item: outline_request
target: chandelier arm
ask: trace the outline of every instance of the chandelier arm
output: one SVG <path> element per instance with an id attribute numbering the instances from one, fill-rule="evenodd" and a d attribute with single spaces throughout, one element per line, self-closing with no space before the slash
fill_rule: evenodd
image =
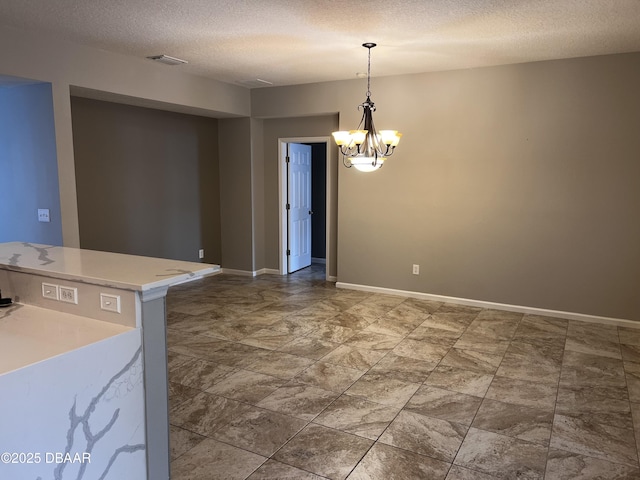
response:
<path id="1" fill-rule="evenodd" d="M 367 102 L 363 102 L 365 103 L 359 105 L 357 109 L 362 109 L 362 114 L 360 122 L 357 128 L 358 130 L 362 129 L 361 127 L 365 125 L 366 109 L 367 109 L 369 105 Z"/>

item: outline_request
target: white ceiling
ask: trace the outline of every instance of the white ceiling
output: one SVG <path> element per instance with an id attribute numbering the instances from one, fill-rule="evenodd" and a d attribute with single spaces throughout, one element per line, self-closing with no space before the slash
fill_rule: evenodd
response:
<path id="1" fill-rule="evenodd" d="M 166 67 L 250 87 L 260 78 L 277 86 L 354 78 L 358 72 L 366 72 L 366 50 L 360 46 L 365 42 L 376 42 L 379 46 L 372 50 L 372 76 L 404 74 L 616 53 L 640 51 L 640 0 L 244 0 L 1 0 L 0 5 L 0 24 L 41 32 L 82 44 L 139 57 L 164 54 L 188 60 L 188 65 Z"/>

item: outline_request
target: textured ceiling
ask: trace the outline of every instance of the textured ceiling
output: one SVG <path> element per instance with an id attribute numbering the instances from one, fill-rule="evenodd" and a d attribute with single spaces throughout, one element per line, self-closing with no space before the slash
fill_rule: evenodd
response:
<path id="1" fill-rule="evenodd" d="M 366 51 L 360 44 L 375 41 L 379 46 L 372 50 L 372 76 L 393 75 L 625 52 L 640 51 L 640 0 L 315 0 L 1 0 L 0 5 L 0 24 L 45 33 L 77 43 L 143 58 L 150 55 L 165 54 L 188 60 L 188 66 L 165 66 L 231 83 L 252 86 L 257 78 L 281 85 L 356 78 L 357 73 L 366 71 Z"/>

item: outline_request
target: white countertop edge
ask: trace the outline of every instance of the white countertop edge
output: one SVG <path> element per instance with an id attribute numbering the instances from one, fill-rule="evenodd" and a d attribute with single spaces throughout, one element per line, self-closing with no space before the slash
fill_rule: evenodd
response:
<path id="1" fill-rule="evenodd" d="M 41 276 L 140 292 L 145 292 L 195 280 L 220 271 L 220 265 L 99 251 L 66 247 L 41 245 L 24 242 L 0 243 L 0 269 Z"/>
<path id="2" fill-rule="evenodd" d="M 197 280 L 209 275 L 220 272 L 220 267 L 216 265 L 207 267 L 197 271 L 178 275 L 173 274 L 163 279 L 156 281 L 143 284 L 138 284 L 120 281 L 93 276 L 69 274 L 65 272 L 42 270 L 37 268 L 0 264 L 0 269 L 22 273 L 35 274 L 43 277 L 67 280 L 71 281 L 127 290 L 143 292 L 163 287 L 168 287 Z"/>

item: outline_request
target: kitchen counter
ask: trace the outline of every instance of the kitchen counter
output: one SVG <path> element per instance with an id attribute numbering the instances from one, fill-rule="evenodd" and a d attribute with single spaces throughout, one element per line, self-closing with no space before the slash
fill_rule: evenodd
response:
<path id="1" fill-rule="evenodd" d="M 0 309 L 0 369 L 0 375 L 31 365 L 131 330 L 133 328 L 28 305 L 14 304 L 12 306 Z"/>
<path id="2" fill-rule="evenodd" d="M 42 245 L 23 242 L 0 243 L 0 266 L 7 270 L 30 273 L 73 281 L 78 281 L 115 288 L 144 292 L 177 284 L 219 271 L 219 267 L 215 265 L 131 255 L 55 246 Z"/>
<path id="3" fill-rule="evenodd" d="M 86 475 L 95 478 L 131 478 L 153 480 L 169 480 L 170 472 L 165 296 L 170 286 L 196 280 L 221 270 L 217 265 L 95 251 L 22 242 L 0 244 L 0 286 L 3 296 L 13 298 L 15 304 L 0 310 L 0 410 L 13 413 L 0 418 L 0 442 L 7 452 L 61 452 L 69 448 L 68 441 L 72 438 L 75 453 L 92 454 Z M 55 467 L 55 478 L 75 478 L 72 465 L 64 476 L 59 473 L 68 466 L 42 464 L 0 464 L 0 478 L 25 479 L 50 478 Z M 100 437 L 100 452 L 92 446 L 98 432 L 90 425 L 103 425 L 108 434 Z"/>

